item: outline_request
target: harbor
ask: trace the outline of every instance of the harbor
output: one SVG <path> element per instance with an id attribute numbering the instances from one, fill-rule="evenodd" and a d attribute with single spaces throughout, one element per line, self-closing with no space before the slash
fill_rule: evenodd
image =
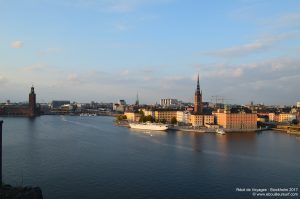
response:
<path id="1" fill-rule="evenodd" d="M 220 129 L 218 128 L 213 128 L 201 127 L 185 126 L 181 126 L 169 124 L 167 129 L 163 129 L 165 130 L 180 131 L 185 132 L 189 132 L 208 133 L 216 133 L 217 129 Z M 232 133 L 249 132 L 259 132 L 263 131 L 272 130 L 271 128 L 264 128 L 246 129 L 236 129 L 222 128 L 224 132 L 228 133 Z M 116 121 L 114 122 L 116 126 L 126 127 L 127 128 L 131 128 L 130 124 L 131 123 L 125 120 L 121 120 L 123 121 Z M 150 130 L 152 129 L 147 129 Z"/>
<path id="2" fill-rule="evenodd" d="M 114 121 L 114 117 L 83 117 L 46 115 L 37 117 L 33 120 L 28 118 L 4 118 L 3 141 L 3 182 L 13 185 L 25 185 L 38 186 L 42 189 L 44 198 L 51 199 L 62 198 L 66 199 L 83 198 L 87 199 L 102 198 L 141 198 L 146 195 L 152 198 L 200 198 L 231 198 L 233 190 L 242 182 L 246 184 L 254 184 L 260 187 L 269 187 L 278 186 L 282 183 L 291 186 L 298 184 L 300 164 L 296 151 L 300 150 L 300 140 L 295 136 L 290 136 L 284 133 L 277 133 L 271 130 L 259 133 L 245 132 L 241 133 L 237 132 L 224 135 L 213 133 L 204 133 L 167 130 L 168 131 L 155 131 L 132 129 L 112 125 Z M 75 192 L 73 187 L 80 187 Z M 250 178 L 249 173 L 255 173 Z M 242 196 L 234 198 L 248 198 Z"/>

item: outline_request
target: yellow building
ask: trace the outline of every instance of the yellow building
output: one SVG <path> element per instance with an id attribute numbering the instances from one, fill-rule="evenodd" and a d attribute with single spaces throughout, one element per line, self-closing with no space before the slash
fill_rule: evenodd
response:
<path id="1" fill-rule="evenodd" d="M 192 114 L 190 118 L 191 121 L 189 122 L 193 125 L 191 126 L 203 126 L 203 122 L 204 118 L 203 115 L 196 115 Z"/>
<path id="2" fill-rule="evenodd" d="M 214 116 L 212 115 L 197 115 L 193 114 L 192 116 L 191 114 L 190 120 L 190 124 L 191 122 L 192 126 L 205 126 L 205 124 L 214 124 Z"/>
<path id="3" fill-rule="evenodd" d="M 171 120 L 173 117 L 177 118 L 177 111 L 173 110 L 157 110 L 155 111 L 154 112 L 154 116 L 155 120 L 158 120 L 159 121 L 164 119 L 168 122 L 166 123 L 171 123 Z"/>
<path id="4" fill-rule="evenodd" d="M 256 129 L 257 127 L 257 114 L 255 113 L 247 113 L 243 112 L 235 113 L 231 113 L 229 110 L 221 111 L 219 109 L 217 113 L 213 113 L 216 115 L 217 119 L 217 124 L 223 127 L 223 128 L 236 129 Z"/>
<path id="5" fill-rule="evenodd" d="M 141 117 L 141 114 L 139 113 L 129 112 L 125 112 L 124 115 L 126 115 L 128 121 L 137 122 L 138 122 Z"/>
<path id="6" fill-rule="evenodd" d="M 269 119 L 270 121 L 281 122 L 290 122 L 294 119 L 296 119 L 296 114 L 286 113 L 274 114 L 276 113 L 269 113 Z"/>
<path id="7" fill-rule="evenodd" d="M 212 115 L 204 115 L 204 125 L 207 124 L 214 124 L 214 116 Z"/>
<path id="8" fill-rule="evenodd" d="M 144 116 L 149 116 L 150 115 L 154 118 L 155 117 L 154 112 L 153 110 L 141 109 L 142 112 L 143 110 Z"/>
<path id="9" fill-rule="evenodd" d="M 279 116 L 277 114 L 273 113 L 269 113 L 269 121 L 278 121 L 279 120 Z"/>

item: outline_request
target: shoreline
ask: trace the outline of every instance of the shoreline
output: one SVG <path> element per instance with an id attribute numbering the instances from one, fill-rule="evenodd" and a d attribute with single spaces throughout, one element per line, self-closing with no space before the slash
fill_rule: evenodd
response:
<path id="1" fill-rule="evenodd" d="M 272 128 L 272 130 L 277 131 L 283 133 L 294 135 L 300 135 L 300 131 L 294 130 L 285 129 L 281 128 Z"/>
<path id="2" fill-rule="evenodd" d="M 207 133 L 216 133 L 216 129 L 208 128 L 197 128 L 199 129 L 191 128 L 187 128 L 176 126 L 172 126 L 167 130 L 179 131 L 186 132 L 190 132 Z M 260 129 L 262 128 L 257 128 L 255 129 L 225 129 L 223 130 L 227 133 L 231 133 L 248 132 L 257 132 L 269 130 L 273 130 L 269 128 Z M 130 128 L 130 127 L 127 121 L 115 121 L 114 124 L 115 126 L 126 127 L 126 128 Z"/>

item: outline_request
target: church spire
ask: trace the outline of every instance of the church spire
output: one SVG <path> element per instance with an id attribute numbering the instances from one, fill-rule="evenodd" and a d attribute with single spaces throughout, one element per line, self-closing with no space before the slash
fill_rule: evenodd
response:
<path id="1" fill-rule="evenodd" d="M 200 90 L 199 77 L 199 72 L 198 74 L 197 81 L 197 90 L 201 91 Z"/>
<path id="2" fill-rule="evenodd" d="M 194 113 L 198 114 L 202 114 L 203 112 L 202 96 L 202 90 L 200 90 L 199 76 L 199 72 L 198 74 L 197 79 L 197 87 L 195 92 L 194 101 Z"/>
<path id="3" fill-rule="evenodd" d="M 139 105 L 139 100 L 138 93 L 137 91 L 136 99 L 136 103 L 134 104 Z"/>
<path id="4" fill-rule="evenodd" d="M 195 95 L 200 95 L 201 94 L 200 91 L 200 87 L 199 78 L 199 74 L 198 72 L 197 81 L 197 87 L 196 88 Z"/>

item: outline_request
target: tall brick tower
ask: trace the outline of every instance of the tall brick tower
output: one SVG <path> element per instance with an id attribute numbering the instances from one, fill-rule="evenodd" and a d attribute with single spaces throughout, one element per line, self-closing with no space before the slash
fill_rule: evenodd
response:
<path id="1" fill-rule="evenodd" d="M 34 87 L 32 85 L 31 90 L 29 94 L 29 116 L 34 117 L 36 113 L 36 95 L 34 91 Z"/>
<path id="2" fill-rule="evenodd" d="M 198 75 L 197 80 L 197 87 L 195 92 L 194 101 L 194 113 L 197 114 L 203 114 L 203 110 L 202 95 L 202 91 L 200 91 L 199 77 L 199 73 Z"/>

